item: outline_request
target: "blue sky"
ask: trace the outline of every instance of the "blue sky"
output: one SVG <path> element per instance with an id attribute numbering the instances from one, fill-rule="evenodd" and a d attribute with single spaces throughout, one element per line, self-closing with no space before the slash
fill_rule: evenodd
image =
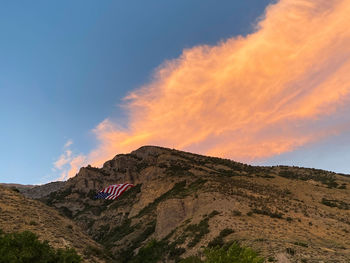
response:
<path id="1" fill-rule="evenodd" d="M 64 146 L 69 140 L 74 143 L 68 148 L 75 153 L 86 154 L 96 147 L 97 142 L 92 130 L 100 123 L 107 118 L 118 121 L 118 125 L 127 127 L 127 118 L 124 111 L 119 107 L 124 97 L 130 92 L 149 82 L 153 73 L 164 61 L 178 57 L 184 49 L 203 44 L 214 45 L 231 37 L 251 33 L 257 20 L 271 1 L 267 0 L 232 1 L 197 0 L 131 1 L 91 1 L 87 0 L 73 1 L 38 1 L 29 2 L 17 1 L 2 1 L 0 12 L 0 119 L 1 126 L 0 135 L 0 182 L 30 184 L 44 183 L 59 178 L 59 171 L 53 169 L 53 164 L 65 150 Z M 350 155 L 346 147 L 347 139 L 346 133 L 342 135 L 322 140 L 318 144 L 299 148 L 295 152 L 281 154 L 257 164 L 292 164 L 348 172 L 347 165 Z"/>
<path id="2" fill-rule="evenodd" d="M 95 143 L 91 130 L 107 116 L 123 118 L 123 114 L 118 107 L 122 98 L 130 91 L 148 81 L 153 70 L 165 60 L 178 56 L 184 48 L 204 43 L 214 44 L 222 39 L 252 31 L 252 27 L 258 16 L 262 14 L 268 1 L 222 1 L 219 6 L 214 0 L 146 1 L 27 1 L 2 1 L 0 12 L 0 121 L 1 125 L 0 138 L 0 182 L 41 183 L 58 175 L 51 171 L 53 163 L 62 152 L 64 144 L 70 139 L 74 141 L 72 148 L 82 152 L 88 151 Z"/>

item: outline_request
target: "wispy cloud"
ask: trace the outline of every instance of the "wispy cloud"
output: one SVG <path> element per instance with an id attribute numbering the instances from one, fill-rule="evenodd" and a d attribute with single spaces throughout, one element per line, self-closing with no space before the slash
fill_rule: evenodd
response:
<path id="1" fill-rule="evenodd" d="M 74 142 L 70 139 L 65 143 L 64 148 L 66 148 L 70 147 L 73 143 Z"/>
<path id="2" fill-rule="evenodd" d="M 54 162 L 54 167 L 58 169 L 61 169 L 67 164 L 71 161 L 72 157 L 71 158 L 72 152 L 73 151 L 67 150 L 58 158 L 58 160 Z"/>
<path id="3" fill-rule="evenodd" d="M 53 167 L 53 172 L 59 172 L 60 175 L 54 180 L 65 180 L 70 178 L 74 176 L 81 166 L 86 165 L 86 158 L 84 155 L 80 155 L 74 154 L 70 148 L 70 147 L 73 143 L 73 140 L 69 140 L 63 145 L 64 151 L 59 157 L 53 164 L 54 168 Z"/>
<path id="4" fill-rule="evenodd" d="M 153 81 L 125 97 L 125 108 L 128 113 L 129 121 L 127 129 L 122 129 L 108 119 L 99 124 L 94 131 L 99 141 L 99 146 L 87 155 L 71 162 L 70 176 L 75 174 L 78 163 L 88 162 L 94 165 L 99 165 L 116 154 L 122 152 L 128 152 L 146 144 L 154 144 L 246 161 L 266 158 L 290 151 L 302 146 L 338 132 L 343 123 L 350 120 L 341 120 L 337 123 L 329 121 L 338 110 L 347 107 L 349 101 L 350 85 L 350 35 L 349 24 L 350 2 L 346 0 L 281 0 L 266 9 L 265 15 L 257 25 L 255 32 L 245 37 L 232 38 L 219 43 L 215 46 L 198 46 L 185 50 L 179 58 L 167 61 L 156 70 Z"/>

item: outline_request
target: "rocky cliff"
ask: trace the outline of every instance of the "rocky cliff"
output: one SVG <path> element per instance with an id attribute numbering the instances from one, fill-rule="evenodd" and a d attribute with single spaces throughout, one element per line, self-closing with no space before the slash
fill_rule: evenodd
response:
<path id="1" fill-rule="evenodd" d="M 42 200 L 74 221 L 89 235 L 113 254 L 116 262 L 142 262 L 139 257 L 146 248 L 149 253 L 155 253 L 155 262 L 175 262 L 182 258 L 198 253 L 203 247 L 221 245 L 233 241 L 238 241 L 259 251 L 270 262 L 347 262 L 350 258 L 350 176 L 320 170 L 284 166 L 268 167 L 256 167 L 223 159 L 203 156 L 159 147 L 145 146 L 129 154 L 121 154 L 104 164 L 102 168 L 87 167 L 81 168 L 78 174 L 66 182 L 60 190 L 53 192 Z M 137 185 L 124 193 L 117 201 L 96 200 L 92 197 L 100 190 L 108 185 L 127 182 Z"/>

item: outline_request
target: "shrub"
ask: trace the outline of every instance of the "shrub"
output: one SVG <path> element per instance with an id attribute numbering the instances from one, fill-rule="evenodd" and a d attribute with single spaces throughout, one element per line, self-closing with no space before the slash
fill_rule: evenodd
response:
<path id="1" fill-rule="evenodd" d="M 339 200 L 333 200 L 322 198 L 322 199 L 321 203 L 327 206 L 332 207 L 337 207 L 338 209 L 349 210 L 350 210 L 350 204 L 344 202 Z"/>
<path id="2" fill-rule="evenodd" d="M 203 261 L 198 257 L 193 257 L 184 259 L 179 263 L 201 263 L 199 262 L 208 263 L 263 263 L 265 258 L 260 257 L 257 252 L 256 252 L 250 248 L 240 246 L 238 243 L 234 243 L 227 248 L 225 247 L 217 248 L 219 247 L 213 248 L 205 249 L 204 253 L 205 255 L 205 260 Z"/>
<path id="3" fill-rule="evenodd" d="M 163 241 L 151 240 L 146 246 L 141 248 L 138 253 L 130 262 L 133 263 L 154 263 L 158 262 L 161 258 L 163 254 L 166 247 L 166 243 L 162 242 Z"/>
<path id="4" fill-rule="evenodd" d="M 29 231 L 25 231 L 20 233 L 13 233 L 5 234 L 0 229 L 0 263 L 10 262 L 23 263 L 28 262 L 49 263 L 54 263 L 67 262 L 72 263 L 81 262 L 81 257 L 76 253 L 74 249 L 61 249 L 55 250 L 49 245 L 47 241 L 41 242 L 35 234 Z"/>
<path id="5" fill-rule="evenodd" d="M 190 257 L 183 259 L 178 263 L 203 263 L 203 262 L 199 257 L 195 256 L 190 256 Z"/>
<path id="6" fill-rule="evenodd" d="M 205 216 L 199 223 L 200 224 L 192 224 L 187 226 L 186 231 L 191 232 L 191 234 L 193 238 L 188 244 L 188 247 L 194 247 L 202 238 L 204 236 L 209 233 L 209 219 L 219 214 L 219 212 L 215 210 L 213 210 L 210 214 Z"/>
<path id="7" fill-rule="evenodd" d="M 217 238 L 216 236 L 213 240 L 208 243 L 208 247 L 220 247 L 224 245 L 223 237 L 222 239 L 219 235 Z"/>
<path id="8" fill-rule="evenodd" d="M 238 210 L 233 210 L 233 215 L 236 216 L 240 216 L 243 214 Z"/>
<path id="9" fill-rule="evenodd" d="M 11 190 L 15 192 L 20 193 L 20 191 L 15 187 L 10 187 Z"/>
<path id="10" fill-rule="evenodd" d="M 308 244 L 303 242 L 294 242 L 294 245 L 296 245 L 304 247 L 308 247 Z"/>
<path id="11" fill-rule="evenodd" d="M 286 252 L 291 255 L 294 256 L 295 254 L 295 250 L 292 248 L 286 248 Z"/>
<path id="12" fill-rule="evenodd" d="M 264 259 L 263 258 L 258 256 L 257 252 L 256 252 L 249 248 L 243 247 L 242 247 L 237 243 L 233 243 L 227 250 L 223 248 L 215 249 L 209 249 L 205 251 L 206 258 L 205 263 L 247 263 L 251 262 L 258 263 L 263 263 Z"/>
<path id="13" fill-rule="evenodd" d="M 271 211 L 267 208 L 259 209 L 253 208 L 251 212 L 258 214 L 269 216 L 272 218 L 276 218 L 281 219 L 283 218 L 283 214 L 282 213 L 274 212 Z"/>
<path id="14" fill-rule="evenodd" d="M 208 247 L 220 247 L 224 245 L 224 241 L 223 238 L 234 232 L 234 230 L 227 228 L 226 228 L 222 230 L 219 235 L 210 242 L 209 241 Z"/>

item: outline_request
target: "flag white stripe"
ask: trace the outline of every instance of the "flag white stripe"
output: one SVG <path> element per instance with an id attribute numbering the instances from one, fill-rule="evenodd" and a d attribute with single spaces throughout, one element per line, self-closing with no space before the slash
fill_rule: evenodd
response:
<path id="1" fill-rule="evenodd" d="M 116 195 L 116 197 L 120 196 L 123 190 L 129 186 L 129 184 L 126 184 L 120 188 Z"/>
<path id="2" fill-rule="evenodd" d="M 113 193 L 113 195 L 116 195 L 123 186 L 123 184 L 119 184 L 116 188 L 115 186 L 115 189 Z"/>
<path id="3" fill-rule="evenodd" d="M 117 187 L 113 185 L 111 188 L 111 195 L 115 195 L 114 194 L 116 188 Z"/>
<path id="4" fill-rule="evenodd" d="M 130 186 L 131 185 L 127 185 L 126 187 L 119 192 L 118 196 L 119 196 L 127 190 Z"/>

